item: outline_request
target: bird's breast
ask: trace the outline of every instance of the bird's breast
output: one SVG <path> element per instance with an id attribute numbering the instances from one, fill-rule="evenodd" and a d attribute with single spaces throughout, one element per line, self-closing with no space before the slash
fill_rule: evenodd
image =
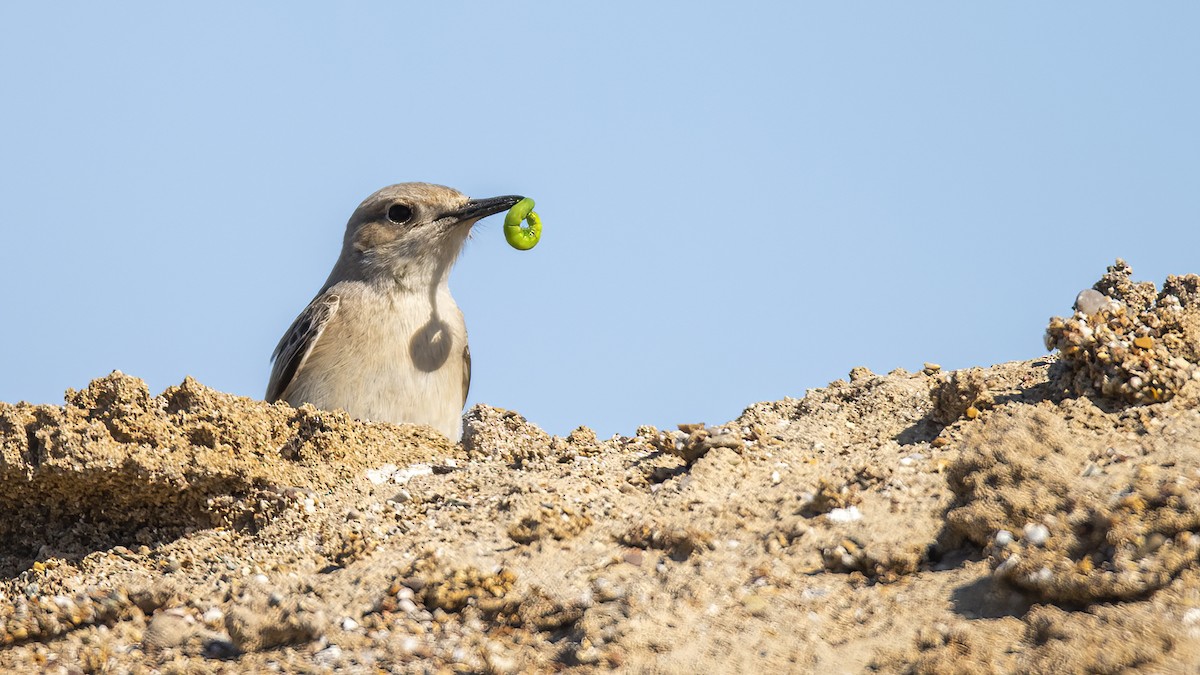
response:
<path id="1" fill-rule="evenodd" d="M 339 310 L 318 341 L 304 366 L 303 381 L 288 397 L 292 402 L 308 402 L 325 409 L 340 408 L 358 418 L 397 423 L 409 422 L 433 426 L 455 441 L 461 433 L 466 332 L 461 313 L 447 292 L 431 298 L 423 294 L 344 296 Z"/>

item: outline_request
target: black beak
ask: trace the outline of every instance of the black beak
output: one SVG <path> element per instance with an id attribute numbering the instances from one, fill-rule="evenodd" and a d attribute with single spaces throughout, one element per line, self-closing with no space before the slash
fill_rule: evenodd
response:
<path id="1" fill-rule="evenodd" d="M 459 222 L 476 220 L 508 210 L 524 198 L 518 195 L 505 196 L 482 199 L 470 199 L 462 207 L 445 215 L 456 218 Z"/>

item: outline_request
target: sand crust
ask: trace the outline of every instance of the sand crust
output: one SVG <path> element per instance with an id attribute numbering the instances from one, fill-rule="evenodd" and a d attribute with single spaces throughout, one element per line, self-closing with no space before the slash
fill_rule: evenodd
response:
<path id="1" fill-rule="evenodd" d="M 55 406 L 0 404 L 0 672 L 528 672 L 568 670 L 949 673 L 1195 672 L 1200 666 L 1200 412 L 1193 371 L 1200 341 L 1195 277 L 1172 277 L 1162 290 L 1132 283 L 1120 262 L 1095 287 L 1104 297 L 1050 324 L 1047 340 L 1062 356 L 945 373 L 936 367 L 878 375 L 863 368 L 803 398 L 753 404 L 735 421 L 601 439 L 584 427 L 563 438 L 548 435 L 514 412 L 479 405 L 468 413 L 463 444 L 455 446 L 428 428 L 361 423 L 344 415 L 230 396 L 189 380 L 154 397 L 139 379 L 113 372 Z"/>

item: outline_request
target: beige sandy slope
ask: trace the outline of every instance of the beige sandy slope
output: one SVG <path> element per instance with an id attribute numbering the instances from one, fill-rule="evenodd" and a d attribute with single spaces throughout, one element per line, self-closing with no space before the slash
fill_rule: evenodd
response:
<path id="1" fill-rule="evenodd" d="M 551 437 L 512 413 L 482 406 L 471 411 L 462 447 L 424 429 L 356 422 L 338 413 L 274 406 L 209 390 L 192 380 L 153 397 L 140 380 L 116 373 L 68 395 L 65 406 L 0 406 L 0 671 L 118 672 L 393 671 L 515 672 L 620 668 L 635 672 L 1195 672 L 1200 665 L 1200 419 L 1193 373 L 1199 311 L 1194 277 L 1178 277 L 1149 297 L 1118 264 L 1097 285 L 1114 304 L 1051 323 L 1050 338 L 1064 357 L 966 371 L 874 374 L 862 369 L 801 399 L 755 404 L 734 422 L 604 440 L 582 428 L 565 438 Z"/>

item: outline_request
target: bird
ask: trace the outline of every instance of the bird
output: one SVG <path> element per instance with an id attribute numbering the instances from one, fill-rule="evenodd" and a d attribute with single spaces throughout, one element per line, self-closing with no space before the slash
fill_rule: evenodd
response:
<path id="1" fill-rule="evenodd" d="M 341 252 L 325 284 L 283 335 L 272 355 L 273 365 L 264 399 L 270 402 L 285 401 L 295 407 L 307 403 L 324 410 L 341 410 L 361 420 L 428 425 L 455 442 L 461 440 L 461 418 L 471 381 L 471 360 L 464 317 L 449 290 L 448 277 L 475 223 L 488 216 L 506 211 L 524 198 L 513 195 L 474 200 L 452 188 L 428 183 L 414 182 L 387 186 L 366 197 L 347 221 Z"/>

